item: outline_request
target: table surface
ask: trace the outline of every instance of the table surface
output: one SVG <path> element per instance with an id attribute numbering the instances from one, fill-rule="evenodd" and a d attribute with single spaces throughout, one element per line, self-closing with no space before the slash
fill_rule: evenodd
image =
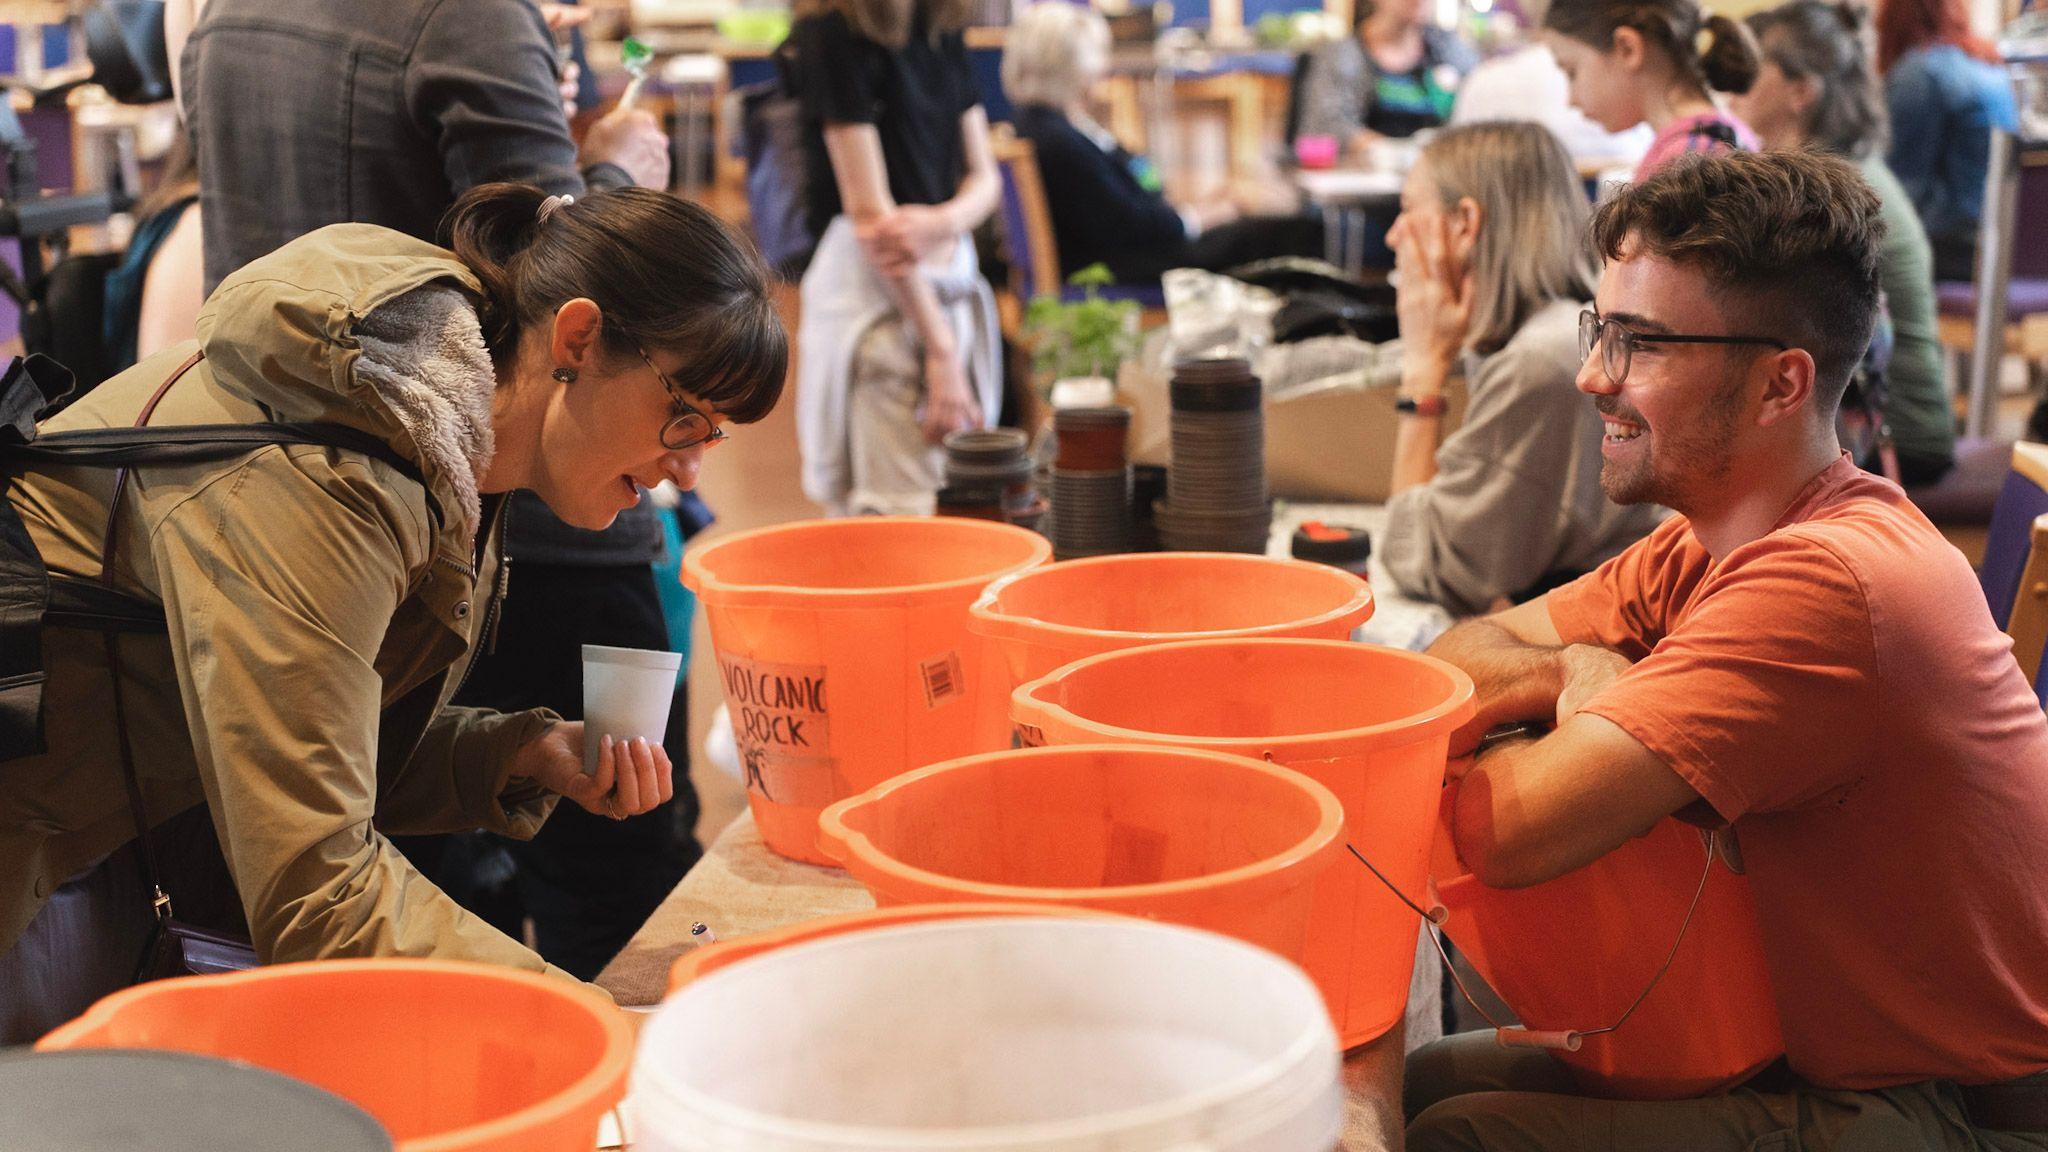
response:
<path id="1" fill-rule="evenodd" d="M 1294 182 L 1311 201 L 1326 205 L 1399 198 L 1405 179 L 1404 175 L 1389 171 L 1346 168 L 1312 170 L 1305 169 L 1294 172 Z"/>
<path id="2" fill-rule="evenodd" d="M 743 814 L 718 836 L 704 856 L 600 975 L 597 983 L 627 1007 L 654 1005 L 665 995 L 669 969 L 678 957 L 701 942 L 692 936 L 692 925 L 704 923 L 718 939 L 731 939 L 820 917 L 864 910 L 875 906 L 867 891 L 845 871 L 790 861 L 767 850 L 749 813 Z M 1402 1037 L 1399 1030 L 1348 1053 L 1345 1060 L 1346 1114 L 1342 1148 L 1348 1152 L 1376 1152 L 1399 1149 Z M 1375 558 L 1367 576 L 1375 591 L 1375 614 L 1359 631 L 1359 639 L 1412 649 L 1424 647 L 1450 625 L 1451 618 L 1441 607 L 1401 596 Z M 1294 530 L 1309 519 L 1360 527 L 1379 537 L 1386 525 L 1385 508 L 1371 505 L 1283 503 L 1277 507 L 1268 552 L 1285 557 Z"/>

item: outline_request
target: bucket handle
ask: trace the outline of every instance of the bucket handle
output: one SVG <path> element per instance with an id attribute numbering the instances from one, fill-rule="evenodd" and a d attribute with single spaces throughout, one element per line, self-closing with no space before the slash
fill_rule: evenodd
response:
<path id="1" fill-rule="evenodd" d="M 1582 1030 L 1531 1030 L 1521 1025 L 1502 1025 L 1472 994 L 1454 967 L 1441 939 L 1440 927 L 1448 918 L 1448 910 L 1438 901 L 1427 911 L 1417 905 L 1383 875 L 1356 846 L 1346 842 L 1346 849 L 1378 879 L 1398 900 L 1421 918 L 1432 943 L 1461 995 L 1495 1031 L 1496 1042 L 1503 1047 L 1579 1051 L 1585 1038 L 1617 1032 L 1658 985 L 1675 960 L 1702 899 L 1717 856 L 1718 832 L 1702 829 L 1706 860 L 1697 888 L 1668 953 L 1648 984 L 1614 1023 L 1604 1027 Z"/>

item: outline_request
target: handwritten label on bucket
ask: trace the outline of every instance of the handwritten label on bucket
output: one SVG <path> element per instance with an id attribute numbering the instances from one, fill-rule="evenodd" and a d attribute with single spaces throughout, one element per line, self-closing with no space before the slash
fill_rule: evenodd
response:
<path id="1" fill-rule="evenodd" d="M 947 701 L 964 693 L 962 662 L 957 652 L 949 652 L 945 655 L 921 662 L 920 666 L 928 709 L 936 709 Z"/>
<path id="2" fill-rule="evenodd" d="M 805 808 L 824 807 L 844 792 L 831 751 L 825 667 L 752 661 L 720 654 L 719 661 L 736 741 L 744 768 L 746 787 L 773 803 Z"/>

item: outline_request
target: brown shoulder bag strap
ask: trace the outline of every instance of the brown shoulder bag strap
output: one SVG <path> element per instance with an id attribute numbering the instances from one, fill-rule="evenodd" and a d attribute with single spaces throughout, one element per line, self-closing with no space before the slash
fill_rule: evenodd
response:
<path id="1" fill-rule="evenodd" d="M 111 630 L 102 632 L 112 689 L 111 694 L 116 735 L 123 775 L 147 881 L 151 888 L 154 911 L 159 921 L 171 920 L 173 913 L 169 897 L 163 890 L 135 765 L 124 705 L 124 666 L 120 657 L 118 634 Z M 114 591 L 114 574 L 119 542 L 118 527 L 129 470 L 125 465 L 116 471 L 103 542 L 100 586 Z M 196 351 L 169 376 L 144 405 L 132 427 L 145 428 L 168 390 L 203 358 L 203 351 Z"/>

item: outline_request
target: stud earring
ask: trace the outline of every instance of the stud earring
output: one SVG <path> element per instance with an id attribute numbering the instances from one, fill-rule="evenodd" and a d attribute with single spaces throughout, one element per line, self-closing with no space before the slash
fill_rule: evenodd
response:
<path id="1" fill-rule="evenodd" d="M 552 375 L 553 379 L 564 384 L 573 384 L 578 379 L 578 373 L 573 369 L 565 367 L 560 367 L 553 370 Z"/>

